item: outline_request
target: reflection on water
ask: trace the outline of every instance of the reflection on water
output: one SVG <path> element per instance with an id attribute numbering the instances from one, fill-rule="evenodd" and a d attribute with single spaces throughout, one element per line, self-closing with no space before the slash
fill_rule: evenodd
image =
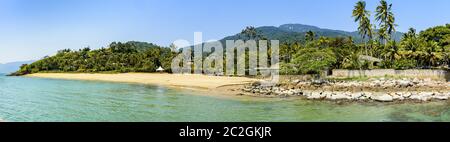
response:
<path id="1" fill-rule="evenodd" d="M 55 80 L 17 77 L 8 77 L 0 76 L 0 118 L 7 121 L 171 121 L 288 121 L 364 121 L 450 121 L 450 105 L 446 102 L 439 102 L 415 104 L 408 103 L 402 104 L 393 104 L 371 103 L 366 104 L 356 103 L 342 103 L 284 99 L 272 99 L 261 101 L 254 101 L 247 99 L 227 99 L 197 95 L 192 95 L 193 92 L 176 90 L 161 87 L 138 85 L 84 81 Z"/>

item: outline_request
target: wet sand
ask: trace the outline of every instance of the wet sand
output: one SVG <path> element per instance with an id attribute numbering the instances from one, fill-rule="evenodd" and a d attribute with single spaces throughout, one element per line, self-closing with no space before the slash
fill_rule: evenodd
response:
<path id="1" fill-rule="evenodd" d="M 62 79 L 79 80 L 102 81 L 112 82 L 133 83 L 153 85 L 160 85 L 164 86 L 185 88 L 202 89 L 206 90 L 215 89 L 219 88 L 223 86 L 227 86 L 240 85 L 250 83 L 258 80 L 244 77 L 229 77 L 217 76 L 195 75 L 167 74 L 145 73 L 132 73 L 110 74 L 98 74 L 76 73 L 37 73 L 33 74 L 26 75 L 26 77 L 37 77 L 41 78 Z"/>

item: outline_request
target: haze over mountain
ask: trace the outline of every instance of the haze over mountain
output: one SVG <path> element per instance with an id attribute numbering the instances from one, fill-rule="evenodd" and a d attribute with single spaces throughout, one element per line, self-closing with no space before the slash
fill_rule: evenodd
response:
<path id="1" fill-rule="evenodd" d="M 349 32 L 351 31 L 346 31 L 330 29 L 322 28 L 315 26 L 300 24 L 285 24 L 278 27 L 272 26 L 267 26 L 257 27 L 256 30 L 265 37 L 269 39 L 275 40 L 279 40 L 283 42 L 304 41 L 305 33 L 309 31 L 313 31 L 316 35 L 317 38 L 321 36 L 328 37 L 347 37 L 351 36 L 355 42 L 361 42 L 362 39 L 357 31 Z M 246 39 L 242 34 L 238 33 L 238 34 L 231 36 L 226 37 L 222 40 L 227 40 Z M 399 41 L 404 33 L 398 32 L 394 33 L 394 40 Z"/>

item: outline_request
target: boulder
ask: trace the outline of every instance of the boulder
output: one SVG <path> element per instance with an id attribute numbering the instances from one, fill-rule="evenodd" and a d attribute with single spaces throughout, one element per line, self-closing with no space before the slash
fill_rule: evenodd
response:
<path id="1" fill-rule="evenodd" d="M 423 92 L 418 94 L 421 95 L 422 99 L 422 101 L 427 101 L 431 99 L 432 99 L 434 93 L 430 92 Z"/>
<path id="2" fill-rule="evenodd" d="M 289 96 L 293 96 L 295 94 L 293 90 L 288 90 L 284 92 Z"/>
<path id="3" fill-rule="evenodd" d="M 402 97 L 404 98 L 408 98 L 413 94 L 410 92 L 404 92 L 406 93 L 402 93 Z"/>
<path id="4" fill-rule="evenodd" d="M 378 80 L 376 80 L 372 82 L 371 87 L 381 87 L 382 83 L 382 81 Z"/>
<path id="5" fill-rule="evenodd" d="M 322 93 L 318 92 L 313 92 L 306 98 L 309 99 L 323 99 L 324 97 L 324 95 Z"/>
<path id="6" fill-rule="evenodd" d="M 326 81 L 322 79 L 314 79 L 316 80 L 312 80 L 311 83 L 313 85 L 320 85 L 318 86 L 326 84 Z"/>
<path id="7" fill-rule="evenodd" d="M 331 97 L 328 99 L 334 100 L 338 100 L 351 99 L 349 95 L 346 95 L 350 93 L 337 93 L 335 94 L 328 95 Z"/>
<path id="8" fill-rule="evenodd" d="M 432 99 L 433 93 L 429 92 L 422 92 L 420 93 L 411 95 L 409 98 L 414 100 L 427 101 L 431 99 Z"/>
<path id="9" fill-rule="evenodd" d="M 290 83 L 294 84 L 297 84 L 301 82 L 301 80 L 300 80 L 296 79 L 298 80 L 294 80 Z"/>
<path id="10" fill-rule="evenodd" d="M 392 93 L 388 94 L 391 95 L 394 100 L 400 100 L 401 101 L 405 99 L 403 96 L 403 93 Z"/>
<path id="11" fill-rule="evenodd" d="M 434 99 L 441 100 L 448 100 L 449 98 L 449 96 L 442 94 L 438 94 L 436 96 L 435 94 L 432 98 Z"/>
<path id="12" fill-rule="evenodd" d="M 360 92 L 356 93 L 352 93 L 350 94 L 350 98 L 354 100 L 359 100 L 363 95 L 364 97 L 364 93 Z"/>
<path id="13" fill-rule="evenodd" d="M 421 82 L 418 78 L 414 78 L 412 82 L 413 84 L 417 85 Z"/>
<path id="14" fill-rule="evenodd" d="M 407 80 L 401 80 L 397 82 L 398 86 L 401 87 L 405 88 L 410 87 L 413 85 L 411 81 Z"/>
<path id="15" fill-rule="evenodd" d="M 393 97 L 387 94 L 381 94 L 383 95 L 378 95 L 372 96 L 372 99 L 376 101 L 385 102 L 392 102 L 394 100 Z"/>
<path id="16" fill-rule="evenodd" d="M 410 96 L 409 99 L 414 100 L 418 100 L 422 101 L 422 99 L 423 99 L 421 95 L 415 94 L 414 94 Z"/>
<path id="17" fill-rule="evenodd" d="M 372 93 L 370 92 L 364 92 L 360 94 L 363 95 L 358 98 L 360 100 L 367 100 L 371 98 L 372 97 Z"/>

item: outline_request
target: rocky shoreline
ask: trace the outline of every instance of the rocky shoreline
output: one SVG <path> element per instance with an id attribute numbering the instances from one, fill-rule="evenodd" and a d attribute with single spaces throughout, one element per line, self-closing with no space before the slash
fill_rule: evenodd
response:
<path id="1" fill-rule="evenodd" d="M 291 97 L 295 96 L 302 97 L 312 100 L 337 100 L 360 101 L 394 102 L 399 101 L 415 101 L 424 102 L 438 100 L 450 100 L 450 83 L 443 81 L 435 81 L 427 79 L 402 79 L 398 80 L 379 78 L 381 79 L 373 79 L 366 81 L 294 81 L 284 84 L 280 84 L 276 86 L 262 86 L 260 82 L 257 82 L 246 86 L 241 90 L 246 94 L 267 97 Z"/>

